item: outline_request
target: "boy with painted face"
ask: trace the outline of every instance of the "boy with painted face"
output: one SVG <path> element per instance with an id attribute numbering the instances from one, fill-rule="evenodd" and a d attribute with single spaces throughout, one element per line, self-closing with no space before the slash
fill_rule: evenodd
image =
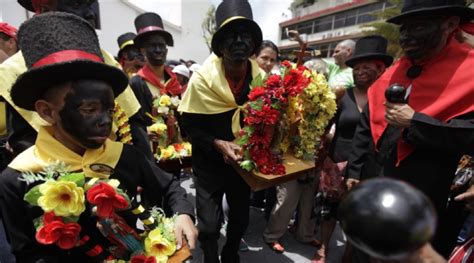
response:
<path id="1" fill-rule="evenodd" d="M 18 180 L 22 173 L 28 172 L 39 173 L 51 162 L 62 161 L 68 166 L 70 171 L 83 172 L 87 178 L 112 178 L 120 181 L 119 187 L 131 197 L 136 195 L 139 188 L 143 188 L 142 197 L 148 204 L 158 205 L 162 195 L 173 212 L 178 214 L 175 232 L 179 248 L 183 237 L 187 239 L 192 248 L 197 234 L 192 219 L 193 207 L 186 199 L 186 194 L 177 181 L 150 162 L 132 146 L 109 140 L 107 136 L 111 133 L 115 97 L 127 87 L 128 79 L 119 69 L 104 64 L 94 29 L 85 21 L 76 16 L 58 12 L 52 12 L 31 18 L 21 26 L 18 37 L 22 47 L 28 71 L 21 75 L 11 89 L 12 98 L 16 105 L 28 110 L 33 110 L 52 125 L 40 128 L 35 145 L 16 157 L 0 177 L 0 203 L 7 232 L 13 252 L 19 262 L 92 262 L 101 261 L 114 254 L 110 249 L 113 245 L 101 233 L 96 226 L 97 220 L 89 207 L 81 214 L 78 222 L 81 226 L 80 237 L 89 236 L 74 245 L 72 249 L 62 249 L 55 245 L 45 245 L 38 243 L 35 234 L 34 219 L 42 214 L 41 209 L 29 205 L 23 200 L 24 196 L 34 185 Z M 125 219 L 128 226 L 135 228 L 137 218 L 124 211 L 115 211 Z M 76 34 L 67 34 L 72 31 Z"/>
<path id="2" fill-rule="evenodd" d="M 462 223 L 462 217 L 447 211 L 446 206 L 450 192 L 450 188 L 459 160 L 463 154 L 472 153 L 474 146 L 474 80 L 471 73 L 474 66 L 474 51 L 466 45 L 460 43 L 453 37 L 459 25 L 474 18 L 474 10 L 465 6 L 463 1 L 430 0 L 418 1 L 406 0 L 401 15 L 390 18 L 388 22 L 400 25 L 400 43 L 405 55 L 383 74 L 368 90 L 368 103 L 362 115 L 352 142 L 352 149 L 347 168 L 348 185 L 353 185 L 362 179 L 366 179 L 368 174 L 382 175 L 407 181 L 424 192 L 433 202 L 439 216 L 438 230 L 433 241 L 434 248 L 446 257 L 451 251 Z M 385 94 L 386 88 L 396 83 L 405 88 L 404 102 L 396 102 Z M 450 208 L 457 205 L 462 212 L 462 204 L 450 202 Z M 375 162 L 366 162 L 373 157 Z"/>
<path id="3" fill-rule="evenodd" d="M 40 118 L 36 112 L 22 109 L 14 104 L 11 99 L 10 92 L 11 86 L 19 75 L 26 70 L 22 53 L 19 52 L 3 63 L 0 67 L 0 93 L 15 110 L 12 110 L 11 125 L 11 134 L 9 138 L 9 142 L 16 155 L 33 144 L 36 138 L 37 132 L 41 126 L 48 124 Z M 114 131 L 118 135 L 116 139 L 126 143 L 131 143 L 142 151 L 149 159 L 153 159 L 152 154 L 148 147 L 149 143 L 148 138 L 140 134 L 139 124 L 133 117 L 138 111 L 140 106 L 131 89 L 128 87 L 116 98 L 117 106 L 114 118 L 114 122 L 117 127 Z M 18 0 L 19 4 L 28 10 L 39 14 L 52 11 L 58 11 L 70 13 L 86 19 L 94 28 L 96 24 L 96 16 L 94 12 L 94 6 L 98 4 L 96 0 Z M 104 50 L 100 50 L 106 64 L 120 67 L 120 64 L 115 60 L 111 54 Z"/>
<path id="4" fill-rule="evenodd" d="M 144 57 L 141 53 L 138 47 L 135 45 L 133 40 L 136 36 L 136 34 L 129 32 L 123 34 L 118 37 L 117 42 L 120 49 L 117 56 L 118 60 L 124 71 L 130 78 L 134 76 L 144 65 Z"/>
<path id="5" fill-rule="evenodd" d="M 141 107 L 136 119 L 139 121 L 142 127 L 146 127 L 150 126 L 155 122 L 148 116 L 154 112 L 154 106 L 153 101 L 163 95 L 174 96 L 179 96 L 182 92 L 182 88 L 175 74 L 170 67 L 166 66 L 165 63 L 167 58 L 168 46 L 173 46 L 173 37 L 169 32 L 165 31 L 161 17 L 155 13 L 144 13 L 135 18 L 135 24 L 137 35 L 134 39 L 134 44 L 138 47 L 145 58 L 145 64 L 130 81 L 130 85 L 140 103 Z M 174 125 L 174 121 L 170 120 L 167 125 Z M 143 133 L 146 137 L 147 131 L 143 129 Z"/>
<path id="6" fill-rule="evenodd" d="M 204 253 L 204 262 L 209 263 L 219 262 L 217 241 L 219 237 L 222 217 L 222 198 L 225 193 L 229 208 L 229 218 L 227 228 L 226 243 L 222 249 L 220 263 L 240 262 L 238 252 L 240 241 L 247 227 L 249 218 L 249 203 L 250 188 L 228 162 L 241 160 L 240 147 L 233 142 L 240 129 L 240 110 L 243 104 L 248 101 L 251 80 L 264 73 L 255 61 L 250 59 L 260 46 L 262 41 L 262 32 L 257 23 L 252 20 L 252 10 L 248 1 L 234 0 L 226 0 L 219 5 L 216 11 L 216 21 L 219 28 L 212 38 L 212 45 L 213 53 L 206 60 L 201 68 L 192 75 L 182 102 L 178 109 L 182 114 L 182 124 L 186 132 L 191 138 L 193 143 L 192 156 L 193 171 L 196 176 L 196 200 L 200 243 Z"/>

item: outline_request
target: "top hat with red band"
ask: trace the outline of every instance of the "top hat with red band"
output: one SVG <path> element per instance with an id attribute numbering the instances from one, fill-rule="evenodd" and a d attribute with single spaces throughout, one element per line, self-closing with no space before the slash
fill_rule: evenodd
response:
<path id="1" fill-rule="evenodd" d="M 262 32 L 258 24 L 253 21 L 253 16 L 251 7 L 247 0 L 224 0 L 218 7 L 215 13 L 217 29 L 212 38 L 211 45 L 213 51 L 218 57 L 223 56 L 219 50 L 219 46 L 226 32 L 233 30 L 235 28 L 240 26 L 246 29 L 252 36 L 255 47 L 252 53 L 256 53 L 262 42 Z"/>
<path id="2" fill-rule="evenodd" d="M 393 57 L 387 54 L 387 48 L 388 42 L 384 37 L 376 35 L 368 36 L 359 39 L 356 43 L 354 52 L 351 58 L 346 61 L 346 65 L 352 67 L 358 62 L 362 60 L 378 60 L 382 61 L 385 65 L 387 67 L 391 65 L 393 61 Z"/>
<path id="3" fill-rule="evenodd" d="M 134 22 L 137 33 L 137 35 L 134 40 L 135 44 L 140 47 L 144 46 L 143 45 L 143 41 L 147 38 L 146 37 L 153 34 L 157 34 L 163 36 L 168 46 L 173 46 L 174 44 L 172 35 L 169 32 L 165 31 L 162 19 L 158 14 L 149 12 L 148 13 L 144 13 L 136 17 Z"/>
<path id="4" fill-rule="evenodd" d="M 61 12 L 48 12 L 34 17 L 21 24 L 18 34 L 18 42 L 23 54 L 28 70 L 18 77 L 11 91 L 12 100 L 18 106 L 30 110 L 34 110 L 34 104 L 50 87 L 70 81 L 88 79 L 104 81 L 110 85 L 116 97 L 128 86 L 128 78 L 120 69 L 104 64 L 97 36 L 94 29 L 88 22 L 75 15 Z"/>
<path id="5" fill-rule="evenodd" d="M 470 8 L 466 6 L 465 0 L 405 0 L 402 10 L 400 15 L 391 18 L 387 20 L 387 22 L 397 24 L 402 24 L 403 20 L 413 17 L 451 16 L 457 16 L 461 18 L 461 22 L 466 22 L 474 19 L 474 9 Z"/>

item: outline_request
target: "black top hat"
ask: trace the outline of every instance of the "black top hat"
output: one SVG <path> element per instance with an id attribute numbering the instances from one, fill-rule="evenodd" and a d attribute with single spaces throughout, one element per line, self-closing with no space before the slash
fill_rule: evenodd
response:
<path id="1" fill-rule="evenodd" d="M 223 56 L 219 50 L 219 44 L 226 32 L 238 26 L 242 26 L 247 29 L 248 29 L 252 36 L 255 46 L 253 53 L 256 53 L 262 42 L 262 32 L 258 24 L 253 21 L 253 16 L 251 7 L 247 0 L 224 0 L 218 7 L 215 13 L 217 29 L 212 38 L 211 46 L 214 53 L 218 56 Z"/>
<path id="2" fill-rule="evenodd" d="M 415 16 L 459 16 L 463 22 L 468 21 L 474 19 L 474 10 L 466 6 L 464 0 L 405 0 L 402 10 L 400 15 L 391 18 L 387 20 L 387 22 L 397 24 L 401 24 L 404 19 Z"/>
<path id="3" fill-rule="evenodd" d="M 126 76 L 120 69 L 104 64 L 97 36 L 94 29 L 88 22 L 75 15 L 59 12 L 47 12 L 47 13 L 35 16 L 22 24 L 18 33 L 18 42 L 23 54 L 28 71 L 19 76 L 12 88 L 11 95 L 14 103 L 20 107 L 30 110 L 34 110 L 34 104 L 44 93 L 49 87 L 69 81 L 84 79 L 92 79 L 106 81 L 112 88 L 115 96 L 121 93 L 129 83 Z"/>
<path id="4" fill-rule="evenodd" d="M 133 46 L 134 44 L 134 39 L 136 36 L 136 34 L 131 32 L 128 32 L 123 34 L 118 37 L 117 41 L 119 48 L 118 56 L 120 59 L 122 51 L 127 47 L 129 46 Z"/>
<path id="5" fill-rule="evenodd" d="M 36 12 L 35 11 L 32 4 L 32 0 L 17 0 L 20 5 L 22 6 L 26 9 L 32 12 Z"/>
<path id="6" fill-rule="evenodd" d="M 356 42 L 355 49 L 353 54 L 351 58 L 346 61 L 346 65 L 353 67 L 356 63 L 362 59 L 367 60 L 367 59 L 376 60 L 381 60 L 387 67 L 391 65 L 393 61 L 393 57 L 387 54 L 387 41 L 384 37 L 376 35 L 367 36 L 360 39 Z"/>
<path id="7" fill-rule="evenodd" d="M 146 36 L 153 34 L 158 34 L 163 36 L 168 46 L 173 46 L 173 39 L 172 35 L 168 32 L 164 30 L 163 22 L 161 18 L 158 14 L 149 12 L 151 13 L 144 13 L 136 17 L 134 22 L 137 33 L 137 35 L 134 40 L 135 44 L 138 46 L 143 46 L 143 41 Z"/>

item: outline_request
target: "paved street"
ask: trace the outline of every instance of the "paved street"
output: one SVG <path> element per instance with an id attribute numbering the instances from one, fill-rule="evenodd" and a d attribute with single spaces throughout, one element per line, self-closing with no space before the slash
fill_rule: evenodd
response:
<path id="1" fill-rule="evenodd" d="M 304 263 L 309 262 L 316 249 L 308 245 L 302 244 L 296 241 L 292 234 L 287 232 L 282 239 L 283 245 L 285 246 L 286 252 L 282 254 L 275 253 L 263 242 L 262 235 L 266 222 L 264 217 L 264 213 L 251 209 L 250 212 L 250 221 L 248 230 L 244 240 L 249 244 L 250 251 L 244 252 L 240 252 L 241 262 L 250 263 L 282 263 L 293 262 Z M 330 263 L 339 263 L 343 254 L 345 239 L 340 229 L 337 228 L 329 246 L 330 253 L 327 262 Z M 192 179 L 187 179 L 182 182 L 182 186 L 188 191 L 189 197 L 194 204 L 195 190 L 189 187 L 192 182 Z M 194 251 L 191 262 L 196 263 L 204 263 L 201 251 L 199 248 Z M 225 231 L 221 230 L 220 246 L 223 246 L 225 239 Z M 316 233 L 316 238 L 320 237 Z"/>

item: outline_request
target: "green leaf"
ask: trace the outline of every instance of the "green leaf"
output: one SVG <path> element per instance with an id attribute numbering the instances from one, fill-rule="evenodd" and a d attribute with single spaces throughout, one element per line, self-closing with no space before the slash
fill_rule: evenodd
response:
<path id="1" fill-rule="evenodd" d="M 70 174 L 65 174 L 60 177 L 59 180 L 62 181 L 69 181 L 73 182 L 79 187 L 83 187 L 85 182 L 85 177 L 83 173 L 68 173 Z"/>
<path id="2" fill-rule="evenodd" d="M 39 190 L 39 186 L 41 185 L 36 185 L 27 192 L 24 196 L 24 200 L 30 204 L 36 206 L 38 206 L 37 202 L 39 197 L 42 195 Z"/>
<path id="3" fill-rule="evenodd" d="M 256 87 L 263 86 L 264 82 L 263 83 L 263 78 L 261 74 L 260 74 L 255 78 L 253 79 L 251 83 L 251 87 Z"/>
<path id="4" fill-rule="evenodd" d="M 69 216 L 67 217 L 62 217 L 64 221 L 64 223 L 77 223 L 79 219 L 79 216 Z"/>
<path id="5" fill-rule="evenodd" d="M 247 144 L 249 140 L 249 135 L 247 134 L 244 135 L 238 138 L 237 143 L 238 145 L 242 146 Z"/>
<path id="6" fill-rule="evenodd" d="M 43 216 L 39 216 L 41 217 L 38 217 L 34 219 L 33 220 L 33 224 L 34 222 L 35 229 L 39 230 L 42 226 L 43 228 L 44 223 L 43 220 Z"/>
<path id="7" fill-rule="evenodd" d="M 245 160 L 240 163 L 241 168 L 242 168 L 247 171 L 250 171 L 254 169 L 255 165 L 253 161 L 249 160 Z"/>

